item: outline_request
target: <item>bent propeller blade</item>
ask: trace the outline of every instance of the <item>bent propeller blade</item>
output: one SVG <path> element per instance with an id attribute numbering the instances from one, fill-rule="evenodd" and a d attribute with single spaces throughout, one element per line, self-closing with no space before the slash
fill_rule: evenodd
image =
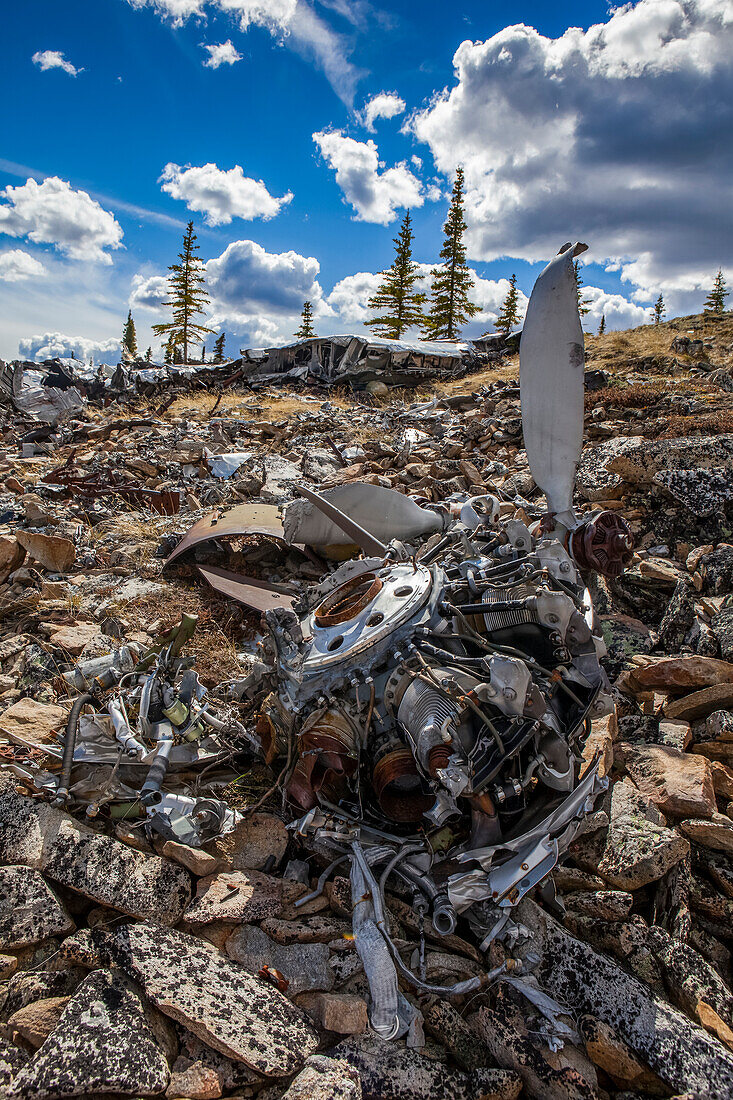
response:
<path id="1" fill-rule="evenodd" d="M 574 257 L 586 250 L 586 244 L 565 245 L 537 278 L 529 301 L 520 344 L 520 388 L 522 421 L 525 447 L 532 477 L 546 495 L 548 511 L 555 515 L 555 524 L 571 529 L 578 526 L 572 504 L 576 475 L 582 447 L 584 402 L 584 339 L 578 308 L 576 284 L 573 267 Z"/>

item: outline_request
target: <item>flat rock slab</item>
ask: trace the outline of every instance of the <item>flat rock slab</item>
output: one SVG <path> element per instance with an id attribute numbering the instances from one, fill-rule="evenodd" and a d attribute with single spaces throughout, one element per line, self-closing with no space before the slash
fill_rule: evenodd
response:
<path id="1" fill-rule="evenodd" d="M 260 870 L 271 858 L 278 864 L 285 854 L 289 840 L 289 834 L 283 822 L 273 814 L 263 813 L 254 813 L 239 822 L 233 831 L 211 843 L 210 849 L 229 870 Z"/>
<path id="2" fill-rule="evenodd" d="M 344 1060 L 315 1055 L 309 1061 L 284 1094 L 282 1100 L 364 1100 L 359 1073 Z"/>
<path id="3" fill-rule="evenodd" d="M 96 1093 L 119 1093 L 135 1096 L 153 1095 L 164 1090 L 170 1077 L 166 1057 L 155 1041 L 139 996 L 131 982 L 119 973 L 102 970 L 89 975 L 64 1010 L 58 1023 L 27 1066 L 19 1072 L 6 1096 L 26 1100 L 49 1100 L 70 1096 L 84 1096 Z"/>
<path id="4" fill-rule="evenodd" d="M 189 874 L 183 867 L 159 857 L 139 852 L 116 840 L 98 833 L 77 822 L 61 810 L 19 795 L 12 780 L 4 776 L 0 780 L 0 862 L 18 864 L 41 871 L 55 881 L 103 905 L 142 919 L 149 917 L 163 924 L 174 924 L 179 921 L 190 899 L 191 889 Z"/>
<path id="5" fill-rule="evenodd" d="M 46 704 L 27 698 L 19 701 L 6 709 L 0 716 L 0 731 L 12 740 L 20 739 L 21 743 L 30 742 L 39 744 L 56 743 L 55 732 L 65 727 L 68 716 L 67 710 L 55 704 Z"/>
<path id="6" fill-rule="evenodd" d="M 469 1073 L 449 1068 L 409 1048 L 403 1048 L 371 1034 L 359 1037 L 345 1040 L 336 1045 L 330 1053 L 335 1057 L 346 1061 L 359 1072 L 364 1100 L 447 1100 L 513 1100 L 522 1092 L 522 1079 L 512 1070 L 480 1068 Z"/>
<path id="7" fill-rule="evenodd" d="M 0 867 L 0 946 L 1 950 L 14 949 L 39 943 L 53 936 L 63 936 L 75 931 L 75 924 L 57 897 L 44 880 L 39 872 L 23 866 Z"/>
<path id="8" fill-rule="evenodd" d="M 680 829 L 689 839 L 704 847 L 728 853 L 733 855 L 733 821 L 724 815 L 715 814 L 713 820 L 697 820 L 693 819 L 680 823 Z"/>
<path id="9" fill-rule="evenodd" d="M 22 530 L 16 532 L 16 540 L 30 556 L 37 561 L 45 568 L 53 572 L 68 572 L 74 563 L 76 551 L 73 542 L 65 538 Z"/>
<path id="10" fill-rule="evenodd" d="M 245 968 L 221 956 L 192 936 L 143 923 L 124 926 L 102 936 L 116 963 L 142 985 L 147 996 L 164 1014 L 183 1024 L 207 1044 L 230 1058 L 245 1063 L 264 1076 L 282 1076 L 295 1073 L 317 1048 L 318 1038 L 302 1012 L 271 984 L 250 974 Z"/>
<path id="11" fill-rule="evenodd" d="M 226 940 L 226 953 L 252 973 L 257 974 L 265 965 L 280 971 L 289 983 L 287 991 L 290 997 L 311 990 L 328 991 L 334 986 L 334 974 L 329 965 L 329 947 L 323 943 L 296 944 L 285 946 L 272 940 L 261 928 L 250 925 L 243 925 Z"/>
<path id="12" fill-rule="evenodd" d="M 663 814 L 674 817 L 708 817 L 716 812 L 717 807 L 710 763 L 703 756 L 689 754 L 668 746 L 632 744 L 622 742 L 616 745 L 614 761 L 625 769 L 638 789 L 656 805 Z"/>
<path id="13" fill-rule="evenodd" d="M 683 697 L 667 702 L 663 708 L 665 716 L 671 719 L 679 719 L 690 722 L 705 718 L 713 712 L 719 709 L 733 709 L 733 683 L 719 683 L 702 689 Z"/>
<path id="14" fill-rule="evenodd" d="M 610 824 L 598 871 L 607 882 L 622 890 L 632 890 L 657 880 L 689 854 L 689 843 L 685 838 L 663 824 L 662 816 L 653 804 L 627 781 L 615 783 L 612 793 Z"/>
<path id="15" fill-rule="evenodd" d="M 641 667 L 635 668 L 621 674 L 616 683 L 621 691 L 641 692 L 652 690 L 682 691 L 700 689 L 722 683 L 733 682 L 733 663 L 715 658 L 694 655 L 651 660 Z"/>
<path id="16" fill-rule="evenodd" d="M 199 880 L 196 896 L 185 913 L 185 922 L 192 924 L 204 924 L 214 921 L 237 922 L 253 922 L 278 915 L 282 909 L 282 882 L 277 878 L 254 871 L 235 871 L 210 875 Z"/>

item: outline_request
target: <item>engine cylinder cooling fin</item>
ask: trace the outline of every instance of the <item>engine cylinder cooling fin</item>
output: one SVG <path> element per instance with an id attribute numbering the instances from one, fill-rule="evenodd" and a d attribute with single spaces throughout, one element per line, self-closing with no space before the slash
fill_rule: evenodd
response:
<path id="1" fill-rule="evenodd" d="M 414 677 L 404 690 L 397 713 L 397 720 L 407 735 L 413 747 L 416 757 L 423 768 L 430 770 L 431 751 L 451 741 L 459 713 L 459 706 L 435 688 Z"/>
<path id="2" fill-rule="evenodd" d="M 487 609 L 481 614 L 474 614 L 469 619 L 477 630 L 491 633 L 501 630 L 528 624 L 536 624 L 538 620 L 536 613 L 525 603 L 535 590 L 524 585 L 514 587 L 488 588 L 484 590 L 480 602 Z M 506 607 L 507 603 L 519 605 L 514 607 Z"/>

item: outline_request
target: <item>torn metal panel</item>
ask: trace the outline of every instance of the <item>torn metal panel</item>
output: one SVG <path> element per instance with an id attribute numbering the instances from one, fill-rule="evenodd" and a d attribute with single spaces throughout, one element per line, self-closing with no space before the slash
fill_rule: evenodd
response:
<path id="1" fill-rule="evenodd" d="M 161 515 L 175 515 L 180 509 L 180 493 L 176 490 L 155 490 L 125 482 L 115 482 L 111 480 L 99 481 L 94 473 L 86 476 L 80 474 L 68 463 L 45 475 L 41 484 L 52 485 L 59 485 L 71 495 L 91 499 L 104 496 L 118 496 L 129 503 L 144 504 Z"/>
<path id="2" fill-rule="evenodd" d="M 280 607 L 292 609 L 296 597 L 283 586 L 233 572 L 219 567 L 198 565 L 198 572 L 214 589 L 244 605 L 261 612 Z"/>
<path id="3" fill-rule="evenodd" d="M 236 506 L 224 513 L 215 512 L 197 522 L 186 534 L 166 560 L 166 566 L 171 564 L 186 552 L 207 542 L 222 539 L 255 535 L 263 535 L 285 542 L 284 529 L 277 506 L 261 504 L 245 504 Z"/>

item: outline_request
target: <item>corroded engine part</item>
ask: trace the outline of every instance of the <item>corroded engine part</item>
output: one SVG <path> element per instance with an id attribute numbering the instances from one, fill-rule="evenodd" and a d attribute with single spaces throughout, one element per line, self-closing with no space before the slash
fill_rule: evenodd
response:
<path id="1" fill-rule="evenodd" d="M 292 803 L 304 810 L 310 809 L 317 804 L 317 795 L 320 791 L 330 800 L 338 801 L 346 792 L 346 782 L 354 773 L 358 764 L 358 744 L 359 732 L 344 710 L 320 709 L 311 713 L 298 733 L 298 760 L 287 787 L 287 796 Z"/>
<path id="2" fill-rule="evenodd" d="M 604 576 L 611 577 L 619 576 L 631 563 L 634 543 L 630 527 L 626 521 L 615 512 L 604 510 L 583 523 L 569 535 L 569 550 L 583 570 L 594 570 Z"/>

